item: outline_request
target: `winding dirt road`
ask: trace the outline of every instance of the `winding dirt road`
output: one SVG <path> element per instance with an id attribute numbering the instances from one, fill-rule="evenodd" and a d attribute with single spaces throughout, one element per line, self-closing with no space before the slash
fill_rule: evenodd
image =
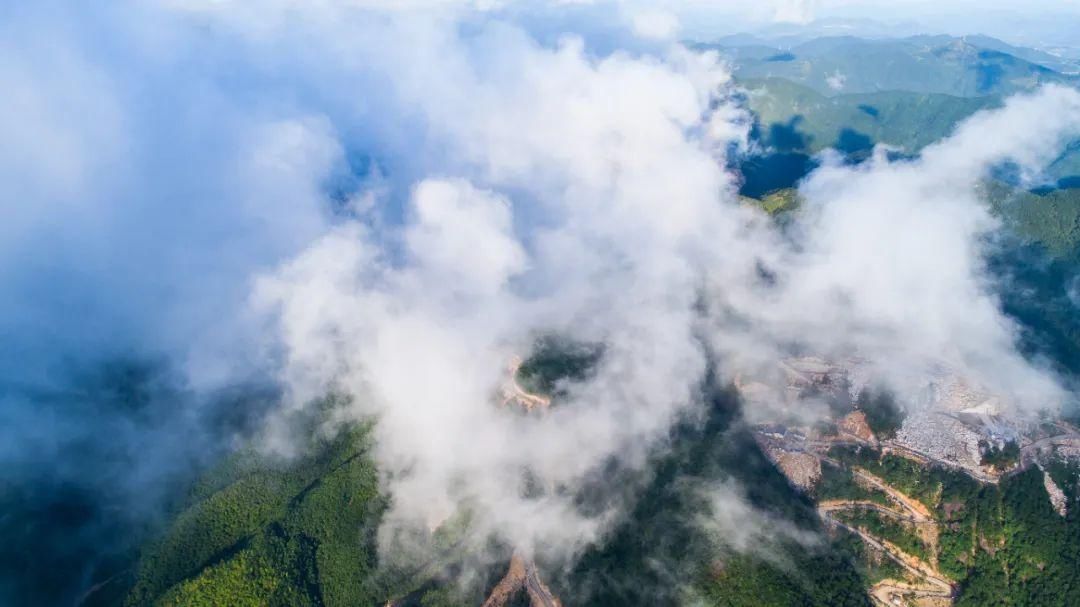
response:
<path id="1" fill-rule="evenodd" d="M 923 504 L 898 491 L 877 477 L 864 470 L 853 468 L 853 473 L 860 479 L 885 493 L 900 509 L 894 509 L 877 503 L 864 500 L 831 500 L 821 502 L 818 507 L 819 514 L 827 523 L 846 530 L 856 535 L 868 545 L 876 549 L 898 564 L 921 583 L 917 584 L 891 579 L 882 580 L 871 587 L 870 594 L 876 604 L 891 607 L 896 604 L 894 600 L 898 598 L 919 599 L 928 604 L 950 604 L 954 593 L 952 582 L 939 571 L 934 565 L 906 552 L 885 539 L 872 536 L 865 530 L 846 523 L 833 516 L 836 512 L 854 509 L 869 509 L 913 525 L 929 534 L 919 534 L 926 539 L 927 535 L 934 540 L 935 550 L 938 524 Z"/>

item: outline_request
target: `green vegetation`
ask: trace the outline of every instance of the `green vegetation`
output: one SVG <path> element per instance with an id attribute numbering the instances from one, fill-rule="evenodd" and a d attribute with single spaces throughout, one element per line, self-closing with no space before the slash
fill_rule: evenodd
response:
<path id="1" fill-rule="evenodd" d="M 829 452 L 830 456 L 850 466 L 857 466 L 885 480 L 889 485 L 921 502 L 932 510 L 938 507 L 942 500 L 944 486 L 972 491 L 978 487 L 978 482 L 960 472 L 935 466 L 928 467 L 906 458 L 891 454 L 885 454 L 869 447 L 834 447 Z"/>
<path id="2" fill-rule="evenodd" d="M 907 92 L 897 90 L 867 93 L 826 96 L 791 80 L 772 77 L 759 79 L 743 77 L 738 81 L 750 91 L 749 104 L 756 117 L 758 136 L 768 146 L 776 151 L 815 153 L 829 147 L 851 154 L 867 153 L 877 142 L 897 147 L 908 153 L 913 153 L 951 133 L 957 123 L 977 111 L 998 105 L 1001 101 L 992 97 L 966 98 L 940 94 Z"/>
<path id="3" fill-rule="evenodd" d="M 863 39 L 845 36 L 819 38 L 785 49 L 761 45 L 738 47 L 721 47 L 722 52 L 732 57 L 736 65 L 736 76 L 740 78 L 776 77 L 799 83 L 823 95 L 842 93 L 872 93 L 880 91 L 909 91 L 926 94 L 941 94 L 962 97 L 1003 96 L 1030 89 L 1047 82 L 1070 83 L 1077 79 L 1024 58 L 1034 59 L 1031 53 L 987 39 L 921 36 L 907 39 Z"/>
<path id="4" fill-rule="evenodd" d="M 865 414 L 867 423 L 874 434 L 880 438 L 893 438 L 903 423 L 904 414 L 893 395 L 888 390 L 864 388 L 858 395 L 856 401 L 857 408 Z"/>
<path id="5" fill-rule="evenodd" d="M 1042 473 L 1034 467 L 1023 473 L 1005 479 L 999 487 L 984 487 L 971 505 L 955 517 L 949 532 L 959 534 L 962 540 L 974 540 L 964 545 L 968 551 L 951 554 L 960 562 L 953 564 L 953 569 L 964 569 L 958 605 L 1080 605 L 1080 588 L 1074 580 L 1080 568 L 1080 524 L 1074 511 L 1063 518 L 1054 512 L 1042 484 Z M 1076 504 L 1076 469 L 1062 475 L 1064 490 L 1071 503 Z"/>
<path id="6" fill-rule="evenodd" d="M 247 599 L 262 604 L 348 605 L 359 599 L 377 600 L 382 594 L 370 584 L 375 564 L 374 535 L 384 504 L 378 494 L 378 482 L 373 464 L 365 452 L 368 429 L 361 426 L 317 442 L 313 454 L 288 463 L 243 452 L 221 466 L 193 491 L 192 502 L 176 519 L 168 534 L 144 551 L 137 580 L 127 602 L 136 606 L 158 601 L 168 604 L 196 604 L 203 599 L 213 605 L 220 597 L 235 596 L 240 605 Z"/>
<path id="7" fill-rule="evenodd" d="M 446 556 L 417 569 L 416 563 L 379 562 L 375 538 L 387 500 L 379 494 L 377 473 L 366 448 L 371 439 L 369 426 L 350 427 L 327 439 L 314 423 L 309 455 L 288 461 L 244 450 L 208 474 L 193 488 L 190 502 L 163 537 L 144 549 L 135 584 L 127 599 L 127 605 L 229 605 L 334 606 L 382 604 L 392 598 L 407 596 L 418 605 L 455 605 L 480 601 L 480 587 L 467 597 L 461 587 L 441 585 L 443 567 L 451 567 L 462 555 L 455 554 L 455 535 L 467 522 L 467 517 L 454 519 L 433 535 L 434 554 Z"/>
<path id="8" fill-rule="evenodd" d="M 890 504 L 888 497 L 882 492 L 876 489 L 871 489 L 857 483 L 853 474 L 849 469 L 835 466 L 827 462 L 822 463 L 822 475 L 814 489 L 814 496 L 818 501 L 831 500 L 868 501 L 886 506 Z"/>
<path id="9" fill-rule="evenodd" d="M 812 559 L 797 556 L 793 567 L 779 562 L 772 563 L 746 555 L 733 556 L 714 568 L 714 573 L 700 584 L 700 603 L 722 607 L 836 606 L 841 607 L 869 606 L 870 602 L 863 588 L 865 583 L 850 558 L 830 544 L 829 549 Z"/>
<path id="10" fill-rule="evenodd" d="M 851 509 L 833 513 L 836 518 L 856 528 L 864 529 L 871 535 L 878 538 L 882 538 L 894 544 L 904 552 L 917 557 L 925 561 L 930 561 L 932 555 L 928 546 L 922 541 L 911 527 L 900 522 L 894 518 L 872 509 L 855 507 Z"/>
<path id="11" fill-rule="evenodd" d="M 155 603 L 163 607 L 214 607 L 224 605 L 243 607 L 258 607 L 272 603 L 304 605 L 303 597 L 294 595 L 287 598 L 292 600 L 288 603 L 277 596 L 283 589 L 288 590 L 280 571 L 270 562 L 249 549 L 240 552 L 226 562 L 213 565 L 194 578 L 180 583 Z"/>
<path id="12" fill-rule="evenodd" d="M 707 522 L 712 505 L 708 498 L 718 483 L 735 481 L 753 506 L 775 518 L 808 533 L 824 533 L 811 500 L 793 490 L 787 481 L 762 452 L 745 426 L 731 423 L 739 400 L 727 391 L 713 391 L 704 422 L 687 420 L 676 428 L 670 440 L 671 449 L 658 453 L 647 475 L 633 475 L 617 485 L 633 488 L 634 503 L 625 519 L 613 529 L 607 541 L 586 551 L 566 578 L 556 580 L 557 593 L 583 605 L 669 605 L 690 603 L 723 606 L 803 606 L 818 605 L 861 606 L 870 604 L 865 593 L 866 584 L 852 558 L 829 542 L 807 546 L 782 533 L 767 532 L 741 553 L 728 544 L 724 533 L 709 532 Z M 680 580 L 697 580 L 688 589 Z"/>
<path id="13" fill-rule="evenodd" d="M 862 539 L 852 532 L 841 527 L 837 527 L 832 542 L 839 552 L 849 555 L 855 564 L 860 575 L 866 579 L 867 584 L 871 585 L 885 579 L 903 579 L 906 572 L 902 566 L 884 553 L 868 546 Z"/>
<path id="14" fill-rule="evenodd" d="M 1050 361 L 1060 372 L 1068 374 L 1080 373 L 1080 315 L 1076 315 L 1073 292 L 1080 260 L 1080 187 L 1036 193 L 1017 190 L 995 180 L 982 185 L 982 194 L 1007 229 L 1008 237 L 990 252 L 988 267 L 1002 285 L 1000 291 L 1004 311 L 1021 324 L 1020 345 L 1025 354 Z"/>
<path id="15" fill-rule="evenodd" d="M 244 450 L 204 476 L 192 489 L 189 502 L 176 517 L 168 532 L 143 550 L 135 583 L 126 600 L 127 605 L 298 605 L 327 606 L 383 603 L 390 598 L 408 595 L 424 604 L 438 604 L 438 597 L 454 596 L 449 605 L 470 602 L 477 597 L 462 598 L 456 587 L 442 588 L 432 581 L 432 571 L 419 571 L 378 562 L 375 536 L 387 503 L 378 490 L 378 476 L 367 450 L 371 427 L 363 425 L 349 427 L 328 438 L 320 426 L 341 401 L 329 398 L 316 413 L 295 423 L 310 435 L 308 454 L 291 460 Z M 453 529 L 436 534 L 435 546 L 451 547 Z M 434 563 L 434 574 L 438 574 L 441 563 Z"/>
<path id="16" fill-rule="evenodd" d="M 531 392 L 549 395 L 558 396 L 561 382 L 584 380 L 599 361 L 602 355 L 602 348 L 596 345 L 582 343 L 552 335 L 547 335 L 537 340 L 528 358 L 523 361 L 517 372 L 518 380 L 525 389 Z"/>
<path id="17" fill-rule="evenodd" d="M 1020 448 L 1017 442 L 1013 441 L 1007 441 L 1001 446 L 987 444 L 985 441 L 980 441 L 980 445 L 984 451 L 981 460 L 982 465 L 991 466 L 1003 470 L 1010 468 L 1018 463 L 1020 456 Z"/>
<path id="18" fill-rule="evenodd" d="M 1080 188 L 1054 189 L 1048 191 L 1032 192 L 1013 188 L 999 181 L 988 181 L 982 185 L 981 192 L 993 210 L 1017 236 L 1028 242 L 1039 243 L 1052 257 L 1074 261 L 1080 252 Z"/>
<path id="19" fill-rule="evenodd" d="M 1080 604 L 1080 586 L 1075 583 L 1076 572 L 1080 572 L 1080 516 L 1073 507 L 1064 519 L 1054 511 L 1043 486 L 1042 472 L 1034 468 L 1004 478 L 999 485 L 983 485 L 961 473 L 934 466 L 929 467 L 870 449 L 835 448 L 829 454 L 852 465 L 858 465 L 879 476 L 891 485 L 927 504 L 940 524 L 938 556 L 939 569 L 960 584 L 957 605 L 1045 605 L 1063 606 Z M 1078 486 L 1075 465 L 1059 462 L 1049 467 L 1049 472 L 1065 493 L 1070 504 L 1076 504 Z M 888 538 L 889 531 L 883 528 L 881 534 Z"/>
<path id="20" fill-rule="evenodd" d="M 766 194 L 762 199 L 749 198 L 747 199 L 750 203 L 760 207 L 767 213 L 774 216 L 787 212 L 793 211 L 800 206 L 801 200 L 796 189 L 792 188 L 785 188 Z"/>

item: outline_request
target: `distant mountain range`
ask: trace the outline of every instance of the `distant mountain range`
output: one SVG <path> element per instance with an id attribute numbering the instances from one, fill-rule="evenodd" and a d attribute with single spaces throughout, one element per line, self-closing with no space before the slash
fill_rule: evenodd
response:
<path id="1" fill-rule="evenodd" d="M 965 97 L 1008 95 L 1050 82 L 1077 84 L 1080 67 L 1075 61 L 1039 50 L 1015 47 L 996 39 L 985 36 L 952 37 L 948 36 L 918 36 L 896 39 L 867 39 L 848 36 L 825 37 L 803 42 L 782 38 L 771 41 L 748 35 L 735 35 L 697 46 L 716 49 L 731 60 L 738 78 L 781 78 L 807 86 L 826 96 L 847 93 L 865 93 L 896 90 L 930 94 L 934 93 Z"/>

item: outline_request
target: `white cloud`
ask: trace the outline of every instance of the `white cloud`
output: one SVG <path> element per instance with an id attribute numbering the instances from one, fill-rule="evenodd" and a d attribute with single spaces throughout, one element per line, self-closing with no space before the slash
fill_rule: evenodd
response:
<path id="1" fill-rule="evenodd" d="M 1011 158 L 1030 166 L 1048 159 L 1076 126 L 1075 91 L 1052 89 L 974 119 L 918 161 L 892 163 L 881 157 L 859 167 L 828 161 L 802 188 L 809 202 L 793 247 L 756 213 L 738 206 L 719 150 L 745 137 L 746 117 L 723 96 L 729 77 L 715 57 L 676 50 L 666 57 L 588 56 L 575 38 L 543 49 L 513 25 L 497 24 L 464 41 L 442 25 L 390 22 L 382 39 L 336 50 L 383 78 L 394 115 L 424 124 L 424 143 L 440 151 L 424 157 L 399 233 L 389 236 L 401 249 L 384 250 L 375 235 L 358 225 L 336 230 L 262 285 L 261 302 L 281 310 L 281 333 L 290 358 L 284 372 L 298 404 L 334 386 L 355 394 L 355 416 L 377 415 L 378 456 L 396 500 L 392 520 L 436 521 L 463 503 L 481 514 L 477 524 L 525 549 L 572 549 L 593 538 L 609 515 L 586 516 L 573 509 L 573 488 L 608 457 L 639 465 L 648 446 L 665 435 L 676 416 L 693 406 L 709 360 L 699 340 L 704 329 L 723 373 L 775 363 L 796 342 L 826 356 L 864 356 L 878 377 L 909 395 L 936 365 L 944 364 L 1026 405 L 1051 405 L 1061 394 L 1053 378 L 1025 362 L 1013 348 L 1014 325 L 1002 315 L 983 281 L 979 237 L 994 226 L 973 192 L 976 182 L 993 164 Z M 571 402 L 541 418 L 521 418 L 493 405 L 507 359 L 526 350 L 533 334 L 551 330 L 607 345 L 597 376 L 573 388 Z M 518 483 L 527 468 L 548 492 L 541 498 L 524 498 Z M 778 276 L 775 287 L 762 286 L 758 273 L 762 263 Z M 496 59 L 481 59 L 471 46 L 500 48 Z"/>
<path id="2" fill-rule="evenodd" d="M 1055 156 L 1067 140 L 1080 135 L 1080 95 L 1073 89 L 1049 86 L 1035 95 L 1013 97 L 1001 110 L 980 113 L 963 123 L 952 136 L 926 149 L 918 160 L 888 162 L 881 149 L 871 162 L 855 167 L 831 160 L 812 174 L 800 189 L 808 200 L 799 241 L 801 248 L 774 261 L 780 287 L 768 300 L 743 303 L 754 327 L 770 327 L 775 342 L 803 342 L 834 357 L 863 356 L 870 360 L 878 374 L 910 396 L 929 378 L 933 366 L 942 365 L 1001 395 L 1019 408 L 1055 408 L 1063 396 L 1053 376 L 1030 365 L 1015 349 L 1017 326 L 1002 314 L 997 298 L 988 289 L 982 257 L 985 244 L 983 237 L 997 225 L 977 196 L 976 185 L 996 165 L 1009 159 L 1032 171 Z"/>
<path id="3" fill-rule="evenodd" d="M 783 23 L 804 24 L 810 23 L 815 19 L 817 4 L 816 0 L 777 0 L 775 11 L 773 18 L 774 21 Z"/>
<path id="4" fill-rule="evenodd" d="M 836 72 L 826 77 L 826 84 L 831 90 L 838 91 L 842 90 L 846 82 L 846 76 L 837 70 Z"/>
<path id="5" fill-rule="evenodd" d="M 433 521 L 464 503 L 483 514 L 480 524 L 523 548 L 570 550 L 593 537 L 605 518 L 576 514 L 571 489 L 610 456 L 640 463 L 650 445 L 665 434 L 676 414 L 692 404 L 707 361 L 694 333 L 694 303 L 705 269 L 698 255 L 714 237 L 737 230 L 739 222 L 719 205 L 733 187 L 715 155 L 724 142 L 687 135 L 717 113 L 730 118 L 738 112 L 709 108 L 728 76 L 713 57 L 677 51 L 668 59 L 635 59 L 621 55 L 591 60 L 572 38 L 554 49 L 539 49 L 524 34 L 498 27 L 479 35 L 478 44 L 500 43 L 500 59 L 493 65 L 475 64 L 465 42 L 438 34 L 411 38 L 407 56 L 382 48 L 371 59 L 397 75 L 387 94 L 417 112 L 447 155 L 431 160 L 430 172 L 468 177 L 424 179 L 413 188 L 400 234 L 400 262 L 391 261 L 359 224 L 333 232 L 260 286 L 259 302 L 279 308 L 282 333 L 289 355 L 286 377 L 298 404 L 334 385 L 356 395 L 355 415 L 377 415 L 378 454 L 396 499 L 393 520 Z M 509 357 L 526 352 L 536 331 L 561 330 L 582 339 L 606 342 L 607 353 L 596 380 L 582 386 L 571 403 L 542 418 L 523 418 L 493 405 Z M 550 492 L 539 500 L 521 496 L 521 473 L 528 468 Z M 746 127 L 712 125 L 708 132 L 743 138 Z M 527 222 L 512 231 L 510 210 Z"/>
<path id="6" fill-rule="evenodd" d="M 679 18 L 672 13 L 655 9 L 651 10 L 641 10 L 633 12 L 631 19 L 635 33 L 643 37 L 664 40 L 670 40 L 677 35 L 679 28 Z"/>
<path id="7" fill-rule="evenodd" d="M 213 11 L 140 11 L 157 35 L 133 34 L 126 15 L 97 35 L 147 52 L 119 52 L 50 27 L 29 27 L 0 64 L 0 81 L 17 94 L 0 98 L 0 117 L 24 152 L 0 155 L 1 180 L 18 195 L 6 228 L 0 277 L 19 303 L 4 317 L 11 327 L 63 326 L 88 344 L 164 352 L 213 386 L 240 375 L 232 362 L 260 358 L 251 341 L 265 342 L 272 371 L 287 389 L 287 407 L 303 407 L 332 388 L 352 394 L 351 419 L 377 418 L 375 453 L 394 502 L 391 524 L 431 523 L 464 504 L 477 513 L 477 532 L 498 534 L 522 549 L 570 551 L 595 538 L 619 506 L 589 516 L 575 508 L 574 492 L 611 457 L 633 468 L 666 436 L 676 418 L 700 404 L 700 383 L 713 362 L 723 376 L 776 362 L 794 343 L 828 356 L 860 355 L 883 378 L 902 390 L 913 388 L 933 365 L 946 364 L 1022 405 L 1043 406 L 1061 396 L 1055 380 L 1014 350 L 1015 325 L 1002 314 L 984 279 L 981 236 L 996 226 L 975 196 L 974 185 L 994 164 L 1010 158 L 1034 171 L 1080 130 L 1080 100 L 1073 89 L 1050 88 L 973 119 L 915 161 L 891 162 L 880 156 L 858 167 L 827 160 L 802 186 L 808 207 L 792 226 L 793 243 L 759 213 L 739 205 L 725 154 L 747 140 L 748 117 L 729 97 L 730 75 L 715 54 L 697 54 L 677 46 L 652 54 L 590 52 L 578 37 L 540 45 L 523 25 L 492 16 L 462 25 L 452 11 L 400 14 L 334 4 L 216 4 Z M 523 416 L 495 406 L 506 363 L 546 330 L 606 345 L 595 376 L 571 387 L 567 403 L 543 416 Z M 35 272 L 41 241 L 55 244 L 47 261 L 64 271 Z M 531 471 L 543 494 L 527 498 L 521 489 L 523 470 Z M 239 305 L 253 282 L 254 319 L 243 319 Z M 92 314 L 70 314 L 69 301 L 97 302 Z M 64 99 L 90 100 L 73 114 Z M 45 342 L 32 328 L 23 343 Z"/>

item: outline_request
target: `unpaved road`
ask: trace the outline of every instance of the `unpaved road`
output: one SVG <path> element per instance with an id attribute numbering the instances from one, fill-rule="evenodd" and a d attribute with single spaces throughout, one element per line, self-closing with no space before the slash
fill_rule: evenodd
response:
<path id="1" fill-rule="evenodd" d="M 518 383 L 517 376 L 522 360 L 519 356 L 512 357 L 508 366 L 509 376 L 504 388 L 503 401 L 504 405 L 511 402 L 518 402 L 525 410 L 530 411 L 536 408 L 545 409 L 549 407 L 551 403 L 551 399 L 547 396 L 531 393 L 526 390 Z"/>
<path id="2" fill-rule="evenodd" d="M 525 560 L 517 553 L 513 553 L 508 570 L 504 577 L 496 585 L 482 605 L 482 607 L 505 607 L 520 589 L 524 588 L 528 596 L 531 607 L 562 607 L 560 602 L 542 581 L 534 562 Z"/>
<path id="3" fill-rule="evenodd" d="M 922 586 L 887 579 L 877 583 L 870 590 L 870 595 L 877 603 L 892 606 L 890 595 L 898 595 L 947 600 L 951 601 L 953 590 L 951 581 L 940 574 L 934 567 L 911 555 L 906 554 L 896 546 L 884 540 L 880 540 L 857 528 L 840 521 L 825 511 L 821 515 L 832 524 L 845 529 L 859 536 L 864 542 L 882 552 L 892 560 L 897 563 L 916 578 L 926 581 Z"/>
<path id="4" fill-rule="evenodd" d="M 910 513 L 914 517 L 922 521 L 932 521 L 934 520 L 928 508 L 920 502 L 895 489 L 886 483 L 880 478 L 863 469 L 856 467 L 852 467 L 851 470 L 855 476 L 873 486 L 884 493 Z"/>
<path id="5" fill-rule="evenodd" d="M 877 503 L 863 500 L 831 500 L 820 502 L 818 510 L 823 519 L 832 524 L 854 533 L 870 546 L 882 552 L 922 583 L 916 584 L 888 579 L 876 583 L 870 590 L 871 597 L 877 604 L 892 607 L 892 597 L 897 596 L 922 599 L 926 604 L 950 604 L 954 592 L 951 580 L 941 574 L 934 565 L 907 553 L 885 539 L 874 537 L 865 531 L 838 520 L 832 513 L 852 509 L 869 509 L 914 525 L 924 540 L 932 538 L 931 546 L 935 551 L 938 524 L 925 505 L 890 486 L 877 476 L 858 468 L 851 468 L 856 477 L 886 494 L 897 506 L 898 510 Z"/>
<path id="6" fill-rule="evenodd" d="M 907 515 L 877 503 L 863 500 L 850 501 L 842 500 L 828 500 L 820 503 L 818 507 L 821 512 L 831 512 L 843 510 L 860 509 L 867 509 L 876 511 L 896 519 L 901 520 L 916 525 L 936 525 L 937 523 L 932 520 L 926 520 L 920 517 Z"/>
<path id="7" fill-rule="evenodd" d="M 540 578 L 534 563 L 530 562 L 526 565 L 525 587 L 530 598 L 530 607 L 561 607 L 561 603 L 550 591 Z"/>

